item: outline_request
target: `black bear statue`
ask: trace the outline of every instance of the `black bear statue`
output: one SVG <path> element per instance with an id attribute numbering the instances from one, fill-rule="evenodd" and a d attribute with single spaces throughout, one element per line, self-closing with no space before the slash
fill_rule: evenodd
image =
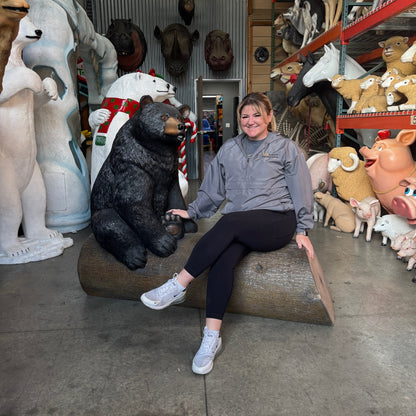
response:
<path id="1" fill-rule="evenodd" d="M 178 173 L 178 146 L 185 137 L 185 126 L 182 112 L 187 111 L 186 107 L 178 109 L 169 104 L 153 102 L 151 96 L 143 96 L 140 101 L 140 108 L 123 126 L 117 134 L 111 151 L 98 174 L 91 193 L 91 220 L 92 230 L 99 244 L 132 270 L 145 267 L 147 260 L 147 250 L 160 257 L 167 257 L 176 250 L 178 239 L 183 237 L 185 232 L 197 232 L 197 224 L 191 220 L 183 220 L 166 212 L 173 208 L 187 209 L 179 186 Z"/>

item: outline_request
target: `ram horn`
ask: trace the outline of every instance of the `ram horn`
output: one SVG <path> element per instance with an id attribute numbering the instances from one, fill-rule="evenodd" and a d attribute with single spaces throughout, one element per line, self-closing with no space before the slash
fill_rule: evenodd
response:
<path id="1" fill-rule="evenodd" d="M 355 170 L 358 167 L 359 163 L 359 159 L 357 155 L 353 153 L 348 154 L 353 161 L 353 165 L 349 167 L 345 167 L 342 163 L 341 166 L 344 171 L 351 172 Z"/>

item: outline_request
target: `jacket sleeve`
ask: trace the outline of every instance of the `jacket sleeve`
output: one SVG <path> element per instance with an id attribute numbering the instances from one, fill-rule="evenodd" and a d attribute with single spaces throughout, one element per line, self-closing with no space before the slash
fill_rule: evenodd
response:
<path id="1" fill-rule="evenodd" d="M 300 232 L 312 229 L 314 224 L 313 217 L 313 195 L 311 178 L 309 170 L 307 166 L 305 158 L 301 150 L 293 141 L 289 141 L 286 150 L 285 176 L 287 184 L 294 206 L 297 222 L 296 232 Z"/>
<path id="2" fill-rule="evenodd" d="M 214 158 L 205 174 L 204 179 L 198 192 L 196 200 L 189 204 L 188 209 L 188 213 L 192 219 L 196 220 L 200 218 L 212 217 L 225 199 L 225 178 L 223 166 L 221 162 L 221 148 L 216 157 Z"/>

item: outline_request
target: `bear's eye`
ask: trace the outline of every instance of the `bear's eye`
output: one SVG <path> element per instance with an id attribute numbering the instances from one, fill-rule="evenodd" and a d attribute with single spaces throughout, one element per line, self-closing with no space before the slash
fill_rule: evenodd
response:
<path id="1" fill-rule="evenodd" d="M 161 116 L 161 120 L 165 122 L 169 119 L 169 115 L 167 114 Z"/>

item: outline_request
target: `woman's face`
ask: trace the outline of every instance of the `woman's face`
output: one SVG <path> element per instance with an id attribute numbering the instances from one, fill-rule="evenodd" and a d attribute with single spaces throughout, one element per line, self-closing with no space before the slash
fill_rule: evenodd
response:
<path id="1" fill-rule="evenodd" d="M 264 119 L 261 114 L 251 105 L 247 105 L 242 108 L 241 113 L 240 120 L 240 124 L 243 131 L 251 140 L 262 140 L 267 136 L 268 132 L 267 128 L 273 116 L 273 112 L 266 114 Z"/>

